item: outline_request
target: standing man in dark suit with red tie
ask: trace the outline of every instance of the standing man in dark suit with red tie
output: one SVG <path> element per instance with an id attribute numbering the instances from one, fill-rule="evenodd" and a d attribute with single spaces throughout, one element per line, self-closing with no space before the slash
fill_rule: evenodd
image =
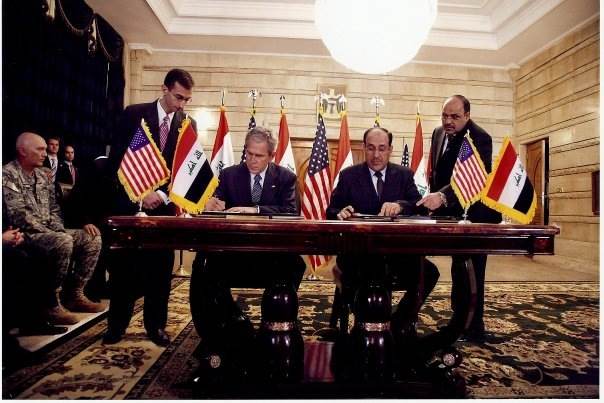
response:
<path id="1" fill-rule="evenodd" d="M 64 158 L 59 164 L 57 171 L 56 181 L 63 184 L 75 185 L 75 181 L 77 173 L 77 169 L 74 163 L 75 151 L 73 145 L 67 144 L 64 148 L 63 154 Z"/>
<path id="2" fill-rule="evenodd" d="M 103 341 L 108 345 L 120 341 L 131 319 L 135 300 L 137 296 L 133 289 L 140 285 L 144 300 L 144 325 L 148 336 L 156 345 L 165 346 L 171 341 L 165 331 L 174 255 L 173 250 L 141 251 L 128 251 L 115 253 L 110 272 L 110 306 L 108 320 L 108 329 Z M 187 71 L 180 69 L 172 69 L 166 74 L 162 88 L 163 96 L 154 102 L 131 105 L 124 110 L 118 131 L 115 135 L 109 158 L 110 170 L 115 175 L 116 191 L 113 215 L 134 215 L 138 210 L 138 205 L 131 202 L 123 188 L 117 181 L 117 172 L 121 161 L 143 117 L 155 143 L 161 151 L 167 165 L 171 168 L 178 136 L 178 130 L 186 116 L 183 110 L 184 106 L 191 101 L 194 83 L 193 79 Z M 174 215 L 175 209 L 168 197 L 168 183 L 144 197 L 141 208 L 149 215 Z M 197 130 L 195 121 L 191 120 L 194 129 Z"/>
<path id="3" fill-rule="evenodd" d="M 435 215 L 462 217 L 463 210 L 450 184 L 454 166 L 464 137 L 468 131 L 488 174 L 491 172 L 492 158 L 492 140 L 489 134 L 470 118 L 470 102 L 463 95 L 453 95 L 444 102 L 442 109 L 442 126 L 437 127 L 433 132 L 431 144 L 431 165 L 430 188 L 432 192 L 419 201 L 417 205 L 422 205 L 433 211 Z M 475 310 L 472 321 L 464 333 L 463 340 L 481 343 L 485 341 L 485 328 L 483 320 L 484 296 L 484 284 L 487 255 L 479 254 L 471 257 L 476 278 L 477 298 Z M 464 280 L 464 257 L 454 256 L 451 264 L 452 286 L 451 300 L 454 316 L 466 311 L 469 303 L 467 285 Z M 468 217 L 471 222 L 496 223 L 501 222 L 501 215 L 480 202 L 476 202 L 468 209 Z"/>

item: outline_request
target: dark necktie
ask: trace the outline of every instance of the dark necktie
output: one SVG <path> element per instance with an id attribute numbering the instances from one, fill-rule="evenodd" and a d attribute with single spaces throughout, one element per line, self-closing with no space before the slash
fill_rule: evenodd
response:
<path id="1" fill-rule="evenodd" d="M 252 202 L 257 205 L 259 203 L 261 196 L 262 191 L 262 187 L 260 181 L 261 181 L 261 177 L 258 173 L 254 178 L 254 184 L 252 190 Z"/>
<path id="2" fill-rule="evenodd" d="M 382 173 L 379 171 L 374 174 L 377 179 L 376 186 L 377 194 L 379 199 L 381 200 L 383 191 L 384 182 L 382 178 Z"/>
<path id="3" fill-rule="evenodd" d="M 167 141 L 169 130 L 169 117 L 167 114 L 163 119 L 162 123 L 160 126 L 160 150 L 163 151 L 166 143 Z"/>

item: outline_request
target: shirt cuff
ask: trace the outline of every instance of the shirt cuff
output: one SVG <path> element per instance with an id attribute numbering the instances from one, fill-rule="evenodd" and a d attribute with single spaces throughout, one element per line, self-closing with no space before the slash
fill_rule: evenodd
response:
<path id="1" fill-rule="evenodd" d="M 170 203 L 170 199 L 169 198 L 164 192 L 160 190 L 156 190 L 156 192 L 162 199 L 165 205 L 168 205 Z"/>

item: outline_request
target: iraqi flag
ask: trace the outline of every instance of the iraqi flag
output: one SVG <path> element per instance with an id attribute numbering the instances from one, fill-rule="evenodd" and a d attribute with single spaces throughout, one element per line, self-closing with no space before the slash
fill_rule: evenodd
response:
<path id="1" fill-rule="evenodd" d="M 351 150 L 351 146 L 349 136 L 349 131 L 347 119 L 347 112 L 343 110 L 341 117 L 341 123 L 339 139 L 337 156 L 336 160 L 335 171 L 334 179 L 332 189 L 335 189 L 339 180 L 339 175 L 342 170 L 348 167 L 353 165 L 353 159 Z"/>
<path id="2" fill-rule="evenodd" d="M 508 137 L 506 137 L 497 158 L 495 169 L 488 178 L 481 201 L 486 205 L 501 213 L 510 217 L 521 224 L 529 224 L 532 220 L 534 216 L 536 208 L 536 195 L 533 187 L 529 179 L 525 168 L 518 157 Z"/>
<path id="3" fill-rule="evenodd" d="M 419 111 L 418 110 L 416 117 L 416 129 L 413 150 L 411 165 L 411 168 L 414 173 L 414 180 L 417 188 L 422 197 L 426 196 L 429 192 L 429 186 L 426 165 L 426 160 L 423 151 L 423 133 Z"/>
<path id="4" fill-rule="evenodd" d="M 219 123 L 213 149 L 210 165 L 215 176 L 218 178 L 222 170 L 230 166 L 234 165 L 234 161 L 233 148 L 224 106 L 221 106 Z"/>
<path id="5" fill-rule="evenodd" d="M 186 118 L 183 122 L 179 131 L 179 136 L 173 161 L 172 171 L 173 175 L 171 181 L 169 198 L 173 202 L 180 208 L 189 213 L 197 213 L 203 211 L 207 201 L 213 194 L 218 184 L 218 180 L 211 169 L 209 161 L 206 158 L 201 141 L 199 137 L 192 127 L 190 119 Z"/>
<path id="6" fill-rule="evenodd" d="M 288 126 L 286 116 L 282 109 L 279 130 L 279 137 L 277 149 L 275 155 L 275 164 L 287 168 L 295 174 L 296 174 L 296 167 L 292 149 L 290 139 Z"/>

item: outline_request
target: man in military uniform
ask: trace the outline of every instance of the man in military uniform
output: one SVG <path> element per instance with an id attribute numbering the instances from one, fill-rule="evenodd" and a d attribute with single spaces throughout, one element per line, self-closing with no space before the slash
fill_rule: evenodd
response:
<path id="1" fill-rule="evenodd" d="M 6 210 L 8 224 L 21 230 L 24 236 L 23 249 L 30 255 L 44 259 L 44 267 L 40 268 L 40 278 L 33 280 L 41 284 L 47 284 L 44 297 L 44 314 L 49 322 L 56 325 L 70 325 L 78 322 L 77 317 L 70 312 L 99 312 L 105 309 L 104 305 L 90 301 L 83 293 L 83 289 L 95 268 L 101 248 L 100 230 L 91 224 L 77 230 L 64 228 L 55 194 L 55 188 L 43 164 L 46 154 L 46 144 L 43 138 L 31 132 L 25 132 L 18 137 L 16 143 L 17 159 L 2 167 L 3 191 L 3 200 Z M 58 298 L 62 288 L 62 305 Z M 72 259 L 73 271 L 68 273 Z"/>

